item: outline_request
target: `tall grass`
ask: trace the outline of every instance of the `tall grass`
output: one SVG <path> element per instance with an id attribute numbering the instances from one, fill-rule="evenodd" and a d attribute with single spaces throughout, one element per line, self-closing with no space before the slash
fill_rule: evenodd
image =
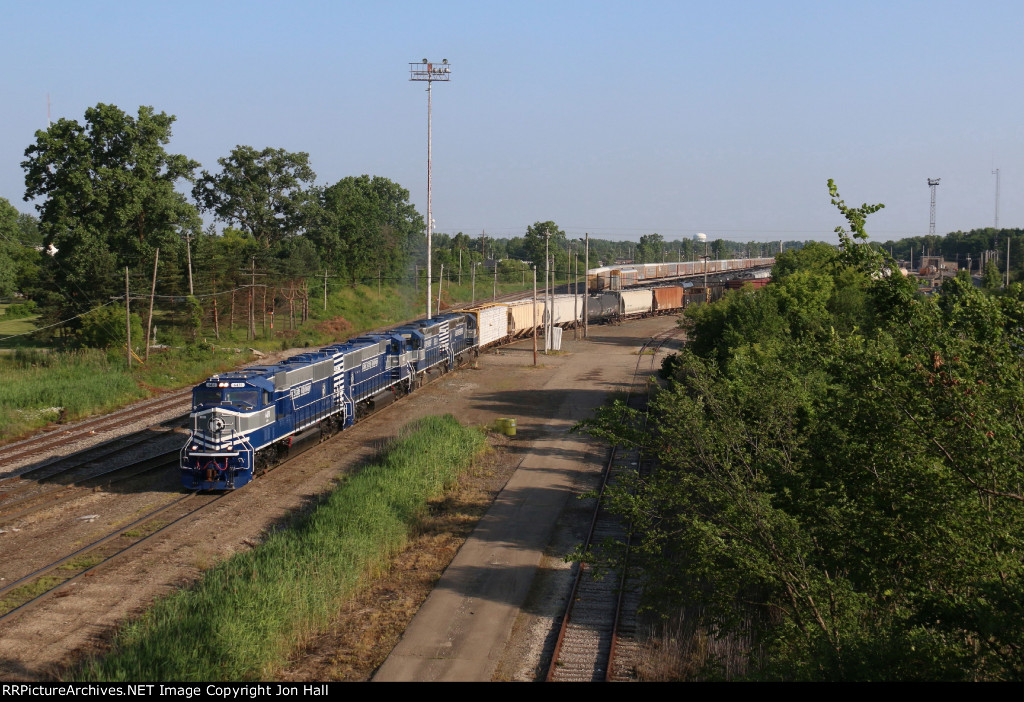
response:
<path id="1" fill-rule="evenodd" d="M 122 368 L 108 361 L 106 352 L 94 350 L 51 354 L 18 349 L 13 356 L 0 356 L 0 436 L 8 436 L 43 425 L 63 415 L 69 418 L 109 408 L 143 397 L 145 393 Z"/>
<path id="2" fill-rule="evenodd" d="M 450 416 L 426 418 L 410 426 L 370 465 L 345 481 L 318 506 L 287 529 L 275 532 L 255 550 L 235 556 L 209 571 L 195 587 L 176 592 L 156 603 L 143 617 L 120 630 L 108 657 L 90 662 L 81 672 L 83 679 L 113 681 L 154 681 L 251 680 L 271 678 L 289 654 L 304 638 L 324 628 L 364 579 L 378 573 L 405 544 L 408 536 L 425 511 L 429 500 L 442 494 L 485 448 L 485 438 L 479 431 L 463 427 Z"/>
<path id="3" fill-rule="evenodd" d="M 171 389 L 195 383 L 215 372 L 232 367 L 249 356 L 186 350 L 151 356 L 150 363 L 129 373 L 122 358 L 102 350 L 88 349 L 68 352 L 52 353 L 29 349 L 18 349 L 12 354 L 0 355 L 0 440 L 11 438 L 59 419 L 73 419 L 110 410 L 147 396 L 154 390 Z"/>

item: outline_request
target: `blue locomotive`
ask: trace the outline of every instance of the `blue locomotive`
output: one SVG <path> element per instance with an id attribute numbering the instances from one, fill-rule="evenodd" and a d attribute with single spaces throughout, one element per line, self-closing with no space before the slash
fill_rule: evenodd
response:
<path id="1" fill-rule="evenodd" d="M 227 490 L 240 488 L 266 469 L 286 457 L 293 447 L 304 441 L 324 439 L 349 426 L 384 393 L 400 395 L 414 390 L 432 368 L 446 371 L 459 363 L 467 354 L 475 351 L 475 315 L 464 313 L 442 315 L 380 333 L 361 336 L 308 353 L 301 354 L 274 365 L 250 367 L 213 376 L 194 388 L 190 418 L 191 434 L 179 457 L 183 487 L 193 490 Z"/>

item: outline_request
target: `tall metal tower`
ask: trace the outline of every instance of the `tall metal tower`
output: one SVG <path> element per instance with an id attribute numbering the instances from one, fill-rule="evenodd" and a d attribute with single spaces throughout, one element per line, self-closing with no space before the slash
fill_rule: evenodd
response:
<path id="1" fill-rule="evenodd" d="M 930 220 L 929 235 L 935 235 L 935 221 L 936 199 L 936 189 L 940 182 L 941 178 L 929 178 L 928 182 L 931 192 L 930 215 Z"/>
<path id="2" fill-rule="evenodd" d="M 999 202 L 1000 180 L 1000 170 L 997 168 L 991 172 L 996 176 L 995 203 L 995 211 L 994 228 L 998 230 L 999 228 Z"/>
<path id="3" fill-rule="evenodd" d="M 424 81 L 428 83 L 427 93 L 428 97 L 427 172 L 427 194 L 428 200 L 427 225 L 426 304 L 426 319 L 431 318 L 431 287 L 432 265 L 432 233 L 434 221 L 432 217 L 432 177 L 431 173 L 432 151 L 431 94 L 431 82 L 438 81 L 448 82 L 450 78 L 450 66 L 447 59 L 443 59 L 441 64 L 430 63 L 425 57 L 421 63 L 410 63 L 410 81 Z"/>

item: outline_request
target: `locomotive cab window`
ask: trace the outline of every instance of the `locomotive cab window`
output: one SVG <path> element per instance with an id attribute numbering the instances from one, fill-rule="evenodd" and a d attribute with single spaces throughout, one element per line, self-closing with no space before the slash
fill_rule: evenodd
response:
<path id="1" fill-rule="evenodd" d="M 259 393 L 258 389 L 248 388 L 246 389 L 234 389 L 225 391 L 225 401 L 230 404 L 241 406 L 249 409 L 253 409 L 259 405 Z"/>
<path id="2" fill-rule="evenodd" d="M 194 393 L 194 405 L 197 406 L 204 404 L 220 404 L 222 391 L 216 388 L 197 388 Z"/>

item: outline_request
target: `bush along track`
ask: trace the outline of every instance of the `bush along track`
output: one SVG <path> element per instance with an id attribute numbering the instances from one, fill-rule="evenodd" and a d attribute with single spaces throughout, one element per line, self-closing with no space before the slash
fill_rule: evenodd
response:
<path id="1" fill-rule="evenodd" d="M 406 427 L 375 461 L 345 480 L 312 511 L 297 518 L 290 527 L 273 533 L 258 548 L 235 556 L 207 572 L 194 587 L 172 593 L 118 633 L 107 656 L 87 662 L 77 676 L 85 680 L 122 681 L 158 681 L 250 680 L 270 678 L 296 646 L 308 636 L 322 630 L 364 579 L 385 567 L 390 558 L 400 551 L 431 500 L 443 494 L 487 447 L 483 432 L 461 426 L 452 416 L 427 417 Z"/>

